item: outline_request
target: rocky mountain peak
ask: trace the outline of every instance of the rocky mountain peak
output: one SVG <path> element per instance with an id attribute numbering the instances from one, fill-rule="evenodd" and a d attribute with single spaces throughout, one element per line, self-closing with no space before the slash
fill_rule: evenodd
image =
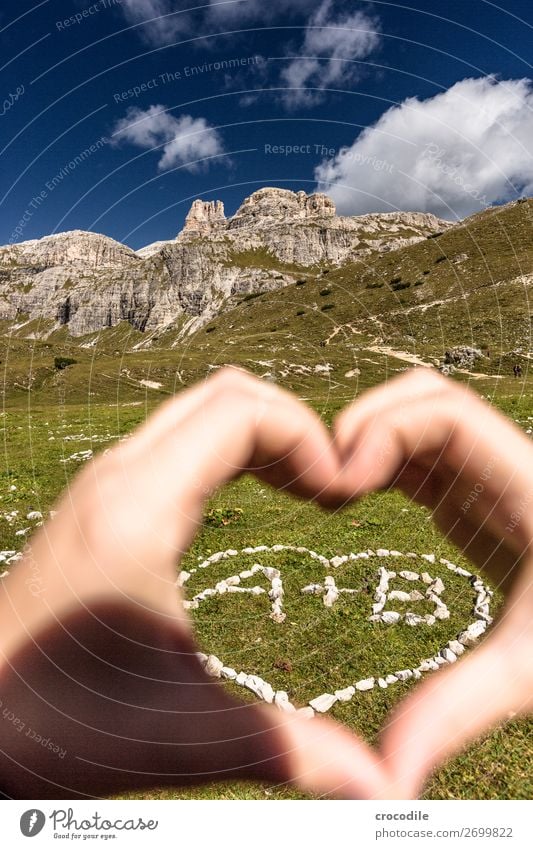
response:
<path id="1" fill-rule="evenodd" d="M 124 265 L 136 260 L 135 252 L 128 247 L 104 235 L 85 231 L 73 230 L 47 236 L 41 239 L 22 242 L 0 248 L 0 264 L 11 262 L 23 265 L 50 268 L 68 265 L 75 266 L 80 265 L 86 268 L 123 268 Z"/>
<path id="2" fill-rule="evenodd" d="M 265 187 L 247 197 L 229 222 L 229 229 L 236 229 L 244 227 L 252 228 L 274 222 L 278 224 L 291 221 L 303 222 L 317 218 L 335 216 L 336 212 L 334 203 L 326 194 L 318 193 L 307 195 L 304 191 L 294 192 L 282 188 Z"/>
<path id="3" fill-rule="evenodd" d="M 227 222 L 224 212 L 224 205 L 222 201 L 203 201 L 197 198 L 193 203 L 185 221 L 183 233 L 192 233 L 200 235 L 208 235 Z"/>

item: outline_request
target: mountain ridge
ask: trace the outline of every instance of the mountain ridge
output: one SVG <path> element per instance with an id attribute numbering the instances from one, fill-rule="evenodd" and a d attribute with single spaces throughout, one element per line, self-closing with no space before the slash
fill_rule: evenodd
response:
<path id="1" fill-rule="evenodd" d="M 182 230 L 175 239 L 153 243 L 136 251 L 105 235 L 74 230 L 0 248 L 0 320 L 11 323 L 43 321 L 46 325 L 41 332 L 47 334 L 65 325 L 72 336 L 80 336 L 127 322 L 138 331 L 155 333 L 174 324 L 183 336 L 200 329 L 222 310 L 229 297 L 273 290 L 295 282 L 302 273 L 338 266 L 342 263 L 415 243 L 452 226 L 428 213 L 380 213 L 349 217 L 337 216 L 333 202 L 325 195 L 265 187 L 248 196 L 232 218 L 225 217 L 222 201 L 194 200 Z"/>

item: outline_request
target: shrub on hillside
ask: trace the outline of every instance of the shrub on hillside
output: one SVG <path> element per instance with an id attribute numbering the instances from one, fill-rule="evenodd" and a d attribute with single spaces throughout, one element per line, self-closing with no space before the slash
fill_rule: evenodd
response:
<path id="1" fill-rule="evenodd" d="M 76 359 L 69 357 L 58 356 L 54 358 L 54 365 L 55 369 L 59 370 L 63 370 L 69 366 L 76 364 L 78 362 Z"/>

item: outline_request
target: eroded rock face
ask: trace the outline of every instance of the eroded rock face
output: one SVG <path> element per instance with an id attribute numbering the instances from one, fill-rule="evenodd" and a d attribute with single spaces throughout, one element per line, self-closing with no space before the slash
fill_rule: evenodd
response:
<path id="1" fill-rule="evenodd" d="M 283 189 L 267 187 L 256 191 L 244 201 L 228 224 L 228 229 L 233 230 L 241 228 L 260 228 L 273 224 L 277 225 L 287 221 L 299 220 L 308 222 L 313 219 L 335 216 L 335 206 L 332 200 L 324 194 L 319 193 L 308 195 L 302 191 L 296 193 Z"/>
<path id="2" fill-rule="evenodd" d="M 183 232 L 192 233 L 203 236 L 208 235 L 219 228 L 226 223 L 226 218 L 224 212 L 224 205 L 221 200 L 205 202 L 197 198 L 193 203 L 189 212 L 186 218 Z"/>
<path id="3" fill-rule="evenodd" d="M 246 199 L 233 217 L 226 220 L 222 201 L 194 200 L 182 230 L 175 240 L 157 242 L 136 252 L 106 236 L 78 230 L 0 248 L 0 319 L 8 319 L 20 326 L 35 319 L 43 319 L 48 331 L 65 324 L 72 335 L 81 336 L 126 321 L 140 331 L 155 332 L 177 323 L 182 334 L 195 331 L 222 310 L 230 295 L 277 289 L 294 281 L 307 269 L 338 265 L 376 252 L 392 250 L 414 243 L 451 225 L 425 213 L 393 213 L 346 217 L 336 216 L 334 203 L 325 194 L 310 194 L 275 188 L 262 188 Z"/>
<path id="4" fill-rule="evenodd" d="M 26 266 L 46 268 L 65 266 L 75 267 L 81 265 L 91 269 L 114 268 L 122 268 L 135 265 L 138 259 L 135 252 L 126 246 L 106 236 L 89 232 L 75 230 L 48 236 L 38 240 L 33 240 L 0 248 L 0 261 L 3 265 L 11 262 L 21 266 Z"/>

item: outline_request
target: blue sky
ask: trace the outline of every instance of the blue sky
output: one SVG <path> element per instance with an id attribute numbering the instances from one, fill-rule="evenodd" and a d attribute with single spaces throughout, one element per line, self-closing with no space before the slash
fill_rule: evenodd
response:
<path id="1" fill-rule="evenodd" d="M 505 8 L 484 0 L 367 3 L 299 0 L 203 0 L 4 0 L 0 11 L 1 101 L 0 106 L 1 194 L 0 243 L 17 242 L 72 228 L 100 231 L 136 247 L 177 235 L 193 198 L 221 199 L 231 215 L 245 196 L 263 185 L 329 192 L 344 215 L 400 209 L 431 211 L 452 219 L 533 191 L 533 11 L 529 0 L 505 0 Z"/>

